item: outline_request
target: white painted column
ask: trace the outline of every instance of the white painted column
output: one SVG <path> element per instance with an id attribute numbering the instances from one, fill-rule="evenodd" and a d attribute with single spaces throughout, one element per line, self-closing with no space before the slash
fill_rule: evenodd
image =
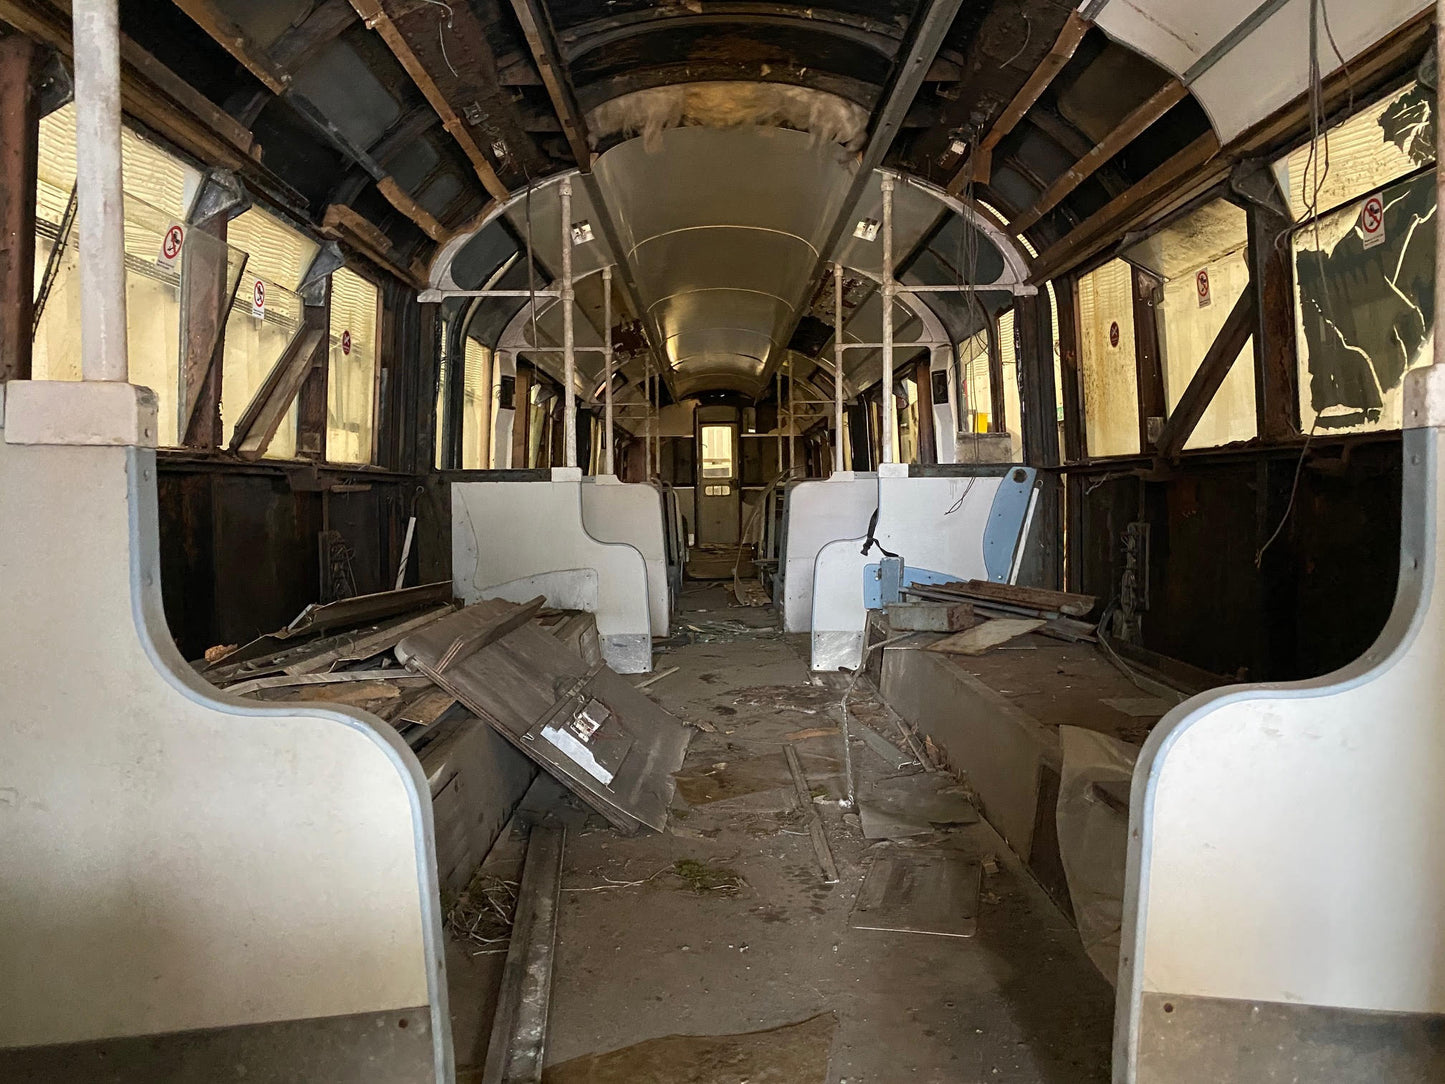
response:
<path id="1" fill-rule="evenodd" d="M 614 359 L 612 336 L 612 265 L 603 267 L 604 311 L 604 376 L 605 380 L 604 401 L 604 415 L 605 423 L 603 443 L 604 455 L 603 474 L 615 475 L 613 371 Z"/>
<path id="2" fill-rule="evenodd" d="M 844 322 L 843 317 L 843 268 L 841 263 L 834 263 L 835 334 L 834 339 L 834 359 L 835 369 L 834 392 L 834 470 L 838 472 L 845 470 L 843 431 L 844 422 L 843 367 L 844 352 L 843 345 Z"/>
<path id="3" fill-rule="evenodd" d="M 572 185 L 570 176 L 564 176 L 560 183 L 562 243 L 562 278 L 560 290 L 563 324 L 564 392 L 564 466 L 577 467 L 577 430 L 573 268 L 572 212 Z"/>
<path id="4" fill-rule="evenodd" d="M 894 244 L 893 229 L 894 179 L 889 175 L 881 179 L 883 224 L 882 309 L 882 384 L 880 400 L 882 438 L 881 463 L 895 462 L 896 410 L 893 400 L 894 364 L 893 335 L 894 331 L 893 314 L 896 286 L 893 276 L 893 256 Z"/>
<path id="5" fill-rule="evenodd" d="M 125 296 L 119 33 L 117 0 L 75 0 L 72 11 L 74 52 L 77 152 L 77 203 L 80 244 L 79 269 L 82 303 L 81 322 L 82 372 L 85 381 L 128 381 L 126 300 Z"/>

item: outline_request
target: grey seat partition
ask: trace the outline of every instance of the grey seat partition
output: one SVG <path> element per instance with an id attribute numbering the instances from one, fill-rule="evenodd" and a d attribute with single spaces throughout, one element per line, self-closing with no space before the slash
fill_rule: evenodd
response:
<path id="1" fill-rule="evenodd" d="M 160 605 L 154 453 L 132 438 L 155 433 L 155 397 L 127 384 L 18 382 L 0 396 L 0 787 L 0 1078 L 7 1081 L 450 1081 L 453 1073 L 428 791 L 416 760 L 389 726 L 344 708 L 273 706 L 226 697 L 196 678 L 171 643 Z"/>
<path id="2" fill-rule="evenodd" d="M 1224 688 L 1186 702 L 1159 722 L 1139 758 L 1133 782 L 1128 872 L 1116 1018 L 1115 1080 L 1121 1084 L 1189 1084 L 1207 1081 L 1417 1081 L 1445 1079 L 1445 784 L 1445 587 L 1441 577 L 1441 455 L 1445 421 L 1445 371 L 1438 364 L 1406 375 L 1401 557 L 1396 606 L 1379 640 L 1359 661 L 1336 673 L 1306 682 Z"/>

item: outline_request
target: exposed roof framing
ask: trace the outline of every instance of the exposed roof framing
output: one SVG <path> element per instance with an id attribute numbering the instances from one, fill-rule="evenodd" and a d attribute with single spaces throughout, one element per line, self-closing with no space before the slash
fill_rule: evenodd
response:
<path id="1" fill-rule="evenodd" d="M 1110 133 L 1049 186 L 1032 207 L 1010 223 L 1010 229 L 1017 234 L 1029 229 L 1088 178 L 1188 95 L 1188 89 L 1176 79 L 1170 80 L 1125 117 Z"/>
<path id="2" fill-rule="evenodd" d="M 879 101 L 871 116 L 868 137 L 849 191 L 823 236 L 817 264 L 806 288 L 793 304 L 794 320 L 781 341 L 784 346 L 791 340 L 811 298 L 816 294 L 828 268 L 832 253 L 841 237 L 856 206 L 893 143 L 913 102 L 959 11 L 963 0 L 926 0 L 911 24 Z M 781 360 L 780 351 L 775 351 L 764 372 L 765 379 Z"/>
<path id="3" fill-rule="evenodd" d="M 537 0 L 511 0 L 511 6 L 520 24 L 537 69 L 577 165 L 585 171 L 590 169 L 591 154 L 585 120 L 567 76 L 547 12 Z"/>
<path id="4" fill-rule="evenodd" d="M 247 70 L 276 95 L 284 94 L 289 84 L 290 76 L 272 61 L 265 52 L 252 47 L 241 30 L 208 0 L 174 0 L 175 4 Z"/>
<path id="5" fill-rule="evenodd" d="M 486 190 L 494 199 L 506 199 L 509 190 L 501 180 L 492 164 L 483 153 L 466 124 L 413 50 L 409 41 L 385 9 L 381 0 L 351 0 L 352 5 L 368 27 L 378 33 L 439 117 L 444 128 L 451 134 L 466 156 Z M 468 24 L 467 13 L 463 4 L 463 27 Z"/>
<path id="6" fill-rule="evenodd" d="M 1078 11 L 1070 13 L 1052 48 L 993 124 L 989 131 L 969 153 L 946 187 L 947 192 L 955 195 L 962 189 L 971 175 L 976 180 L 987 184 L 992 168 L 992 152 L 1002 139 L 1011 132 L 1037 102 L 1053 80 L 1073 56 L 1091 25 Z"/>

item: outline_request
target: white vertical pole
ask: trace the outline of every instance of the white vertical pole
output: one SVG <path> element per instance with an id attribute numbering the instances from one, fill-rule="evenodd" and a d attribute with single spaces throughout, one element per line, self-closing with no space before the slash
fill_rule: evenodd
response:
<path id="1" fill-rule="evenodd" d="M 77 150 L 77 203 L 80 244 L 79 277 L 82 301 L 81 324 L 82 374 L 87 381 L 128 381 L 127 330 L 124 265 L 119 32 L 117 0 L 75 0 L 72 7 Z"/>
<path id="2" fill-rule="evenodd" d="M 796 461 L 796 419 L 795 384 L 792 355 L 790 353 L 787 363 L 788 409 L 788 467 L 791 472 L 794 468 Z"/>
<path id="3" fill-rule="evenodd" d="M 844 418 L 843 383 L 843 269 L 841 263 L 834 263 L 835 328 L 834 345 L 835 379 L 834 384 L 834 471 L 845 471 L 843 434 Z"/>
<path id="4" fill-rule="evenodd" d="M 576 371 L 574 316 L 572 217 L 572 185 L 570 176 L 564 176 L 560 183 L 562 243 L 562 280 L 560 293 L 563 321 L 564 394 L 564 463 L 566 467 L 577 467 L 577 452 Z"/>
<path id="5" fill-rule="evenodd" d="M 655 424 L 654 409 L 652 402 L 652 359 L 649 357 L 646 363 L 644 387 L 644 392 L 646 408 L 646 425 L 644 435 L 645 469 L 645 480 L 649 481 L 654 477 L 653 458 L 653 432 Z"/>
<path id="6" fill-rule="evenodd" d="M 894 369 L 893 332 L 893 311 L 896 289 L 893 274 L 893 208 L 894 178 L 885 175 L 881 182 L 883 209 L 883 235 L 882 300 L 883 308 L 882 331 L 882 384 L 880 400 L 882 432 L 882 463 L 895 463 L 896 411 L 893 395 Z"/>
<path id="7" fill-rule="evenodd" d="M 604 435 L 603 439 L 604 457 L 603 474 L 615 475 L 614 448 L 614 425 L 613 372 L 614 360 L 612 336 L 612 265 L 607 265 L 603 269 L 604 311 L 604 373 L 605 379 L 604 402 Z"/>
<path id="8" fill-rule="evenodd" d="M 784 412 L 783 378 L 781 365 L 776 372 L 776 429 L 776 443 L 777 469 L 780 474 L 784 468 L 784 450 L 783 446 Z"/>

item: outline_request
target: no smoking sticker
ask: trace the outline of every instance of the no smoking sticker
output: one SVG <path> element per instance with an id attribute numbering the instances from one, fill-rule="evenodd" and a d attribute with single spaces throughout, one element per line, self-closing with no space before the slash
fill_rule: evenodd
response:
<path id="1" fill-rule="evenodd" d="M 264 319 L 266 300 L 266 288 L 263 280 L 257 279 L 253 281 L 252 294 L 252 302 L 251 311 L 253 316 L 259 319 Z"/>
<path id="2" fill-rule="evenodd" d="M 1118 347 L 1120 340 L 1120 330 L 1118 322 L 1116 321 L 1111 323 L 1109 330 L 1109 338 L 1110 346 L 1114 348 Z"/>
<path id="3" fill-rule="evenodd" d="M 1359 223 L 1363 239 L 1363 246 L 1366 250 L 1385 242 L 1384 206 L 1380 196 L 1376 195 L 1366 199 L 1361 211 Z"/>
<path id="4" fill-rule="evenodd" d="M 350 356 L 352 349 L 352 338 L 349 330 L 343 330 L 340 340 L 340 344 L 341 350 L 344 356 Z"/>
<path id="5" fill-rule="evenodd" d="M 1198 306 L 1202 308 L 1209 307 L 1212 303 L 1211 286 L 1207 270 L 1200 270 L 1196 276 L 1196 289 L 1198 300 Z"/>
<path id="6" fill-rule="evenodd" d="M 157 266 L 166 270 L 173 270 L 182 251 L 185 235 L 185 227 L 179 223 L 172 223 L 164 235 L 156 261 Z"/>

